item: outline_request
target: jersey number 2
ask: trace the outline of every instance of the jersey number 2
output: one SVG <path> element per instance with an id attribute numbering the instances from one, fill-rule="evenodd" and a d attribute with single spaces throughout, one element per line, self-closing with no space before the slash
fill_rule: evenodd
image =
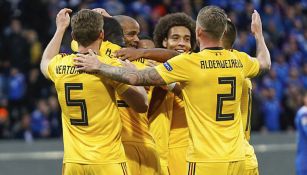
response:
<path id="1" fill-rule="evenodd" d="M 79 106 L 81 110 L 81 115 L 82 115 L 81 119 L 70 119 L 71 125 L 77 125 L 84 126 L 88 126 L 88 120 L 87 109 L 85 101 L 85 99 L 76 99 L 74 100 L 70 98 L 70 94 L 71 90 L 83 90 L 83 84 L 81 83 L 65 83 L 65 93 L 66 105 L 69 106 Z"/>
<path id="2" fill-rule="evenodd" d="M 234 120 L 234 113 L 230 113 L 224 114 L 222 113 L 223 103 L 224 101 L 228 101 L 235 100 L 236 96 L 236 77 L 219 77 L 218 79 L 218 83 L 221 84 L 230 84 L 231 86 L 231 90 L 230 94 L 217 94 L 217 102 L 216 117 L 216 121 L 223 121 Z"/>

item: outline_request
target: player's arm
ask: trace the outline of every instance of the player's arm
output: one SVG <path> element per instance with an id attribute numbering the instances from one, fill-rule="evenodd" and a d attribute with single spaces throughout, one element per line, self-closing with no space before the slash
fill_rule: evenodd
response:
<path id="1" fill-rule="evenodd" d="M 117 67 L 108 65 L 103 63 L 98 60 L 96 55 L 94 54 L 92 50 L 89 50 L 89 54 L 86 55 L 82 54 L 78 54 L 79 57 L 75 58 L 73 63 L 77 66 L 76 70 L 80 71 L 97 72 L 104 77 L 120 82 L 136 86 L 161 85 L 165 85 L 166 83 L 155 68 L 153 67 L 148 68 L 141 70 L 135 70 L 123 67 Z M 173 82 L 168 82 L 171 83 Z"/>
<path id="2" fill-rule="evenodd" d="M 160 62 L 165 62 L 171 58 L 176 56 L 180 54 L 177 51 L 159 48 L 149 49 L 141 49 L 127 48 L 123 48 L 115 52 L 115 56 L 121 59 L 121 60 L 125 60 L 127 59 L 131 61 L 141 58 L 144 58 L 154 60 Z"/>
<path id="3" fill-rule="evenodd" d="M 175 83 L 174 87 L 173 88 L 171 87 L 172 89 L 169 88 L 170 91 L 172 92 L 181 99 L 183 100 L 182 90 L 180 84 L 179 83 Z M 171 84 L 169 85 L 168 86 L 172 85 L 170 86 L 174 86 Z"/>
<path id="4" fill-rule="evenodd" d="M 255 9 L 253 15 L 252 13 L 252 18 L 251 29 L 252 33 L 253 33 L 256 40 L 256 45 L 257 47 L 256 52 L 257 56 L 256 57 L 259 62 L 260 66 L 260 70 L 259 73 L 265 72 L 266 71 L 270 69 L 271 65 L 271 60 L 269 51 L 265 43 L 264 37 L 262 31 L 262 24 L 261 19 L 259 14 Z"/>
<path id="5" fill-rule="evenodd" d="M 148 108 L 148 96 L 146 91 L 144 87 L 142 86 L 130 86 L 121 96 L 126 103 L 135 111 L 139 113 L 143 113 L 147 112 Z M 136 67 L 131 62 L 127 61 L 121 61 L 121 62 L 124 67 L 136 70 Z"/>
<path id="6" fill-rule="evenodd" d="M 154 87 L 152 93 L 152 97 L 150 101 L 147 115 L 148 117 L 152 117 L 151 116 L 158 108 L 162 103 L 164 100 L 167 93 L 167 90 L 164 89 L 158 86 L 156 87 Z"/>
<path id="7" fill-rule="evenodd" d="M 138 86 L 140 87 L 134 86 L 129 87 L 126 91 L 121 94 L 121 96 L 123 99 L 128 105 L 130 107 L 135 111 L 139 113 L 143 113 L 147 112 L 148 108 L 148 99 L 146 91 L 144 88 L 145 87 Z"/>
<path id="8" fill-rule="evenodd" d="M 73 10 L 65 8 L 61 10 L 60 11 L 57 15 L 56 20 L 56 24 L 57 28 L 55 33 L 52 39 L 47 46 L 43 53 L 42 59 L 40 65 L 40 67 L 41 71 L 46 78 L 50 78 L 48 76 L 47 70 L 48 72 L 48 65 L 51 59 L 59 53 L 62 40 L 63 37 L 66 29 L 68 26 L 70 22 L 70 18 L 69 13 L 73 12 L 71 11 Z"/>

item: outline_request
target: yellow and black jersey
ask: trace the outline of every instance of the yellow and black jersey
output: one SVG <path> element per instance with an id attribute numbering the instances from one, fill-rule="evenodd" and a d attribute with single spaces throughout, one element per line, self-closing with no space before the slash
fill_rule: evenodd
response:
<path id="1" fill-rule="evenodd" d="M 123 146 L 120 138 L 122 126 L 118 109 L 116 105 L 115 92 L 121 94 L 127 90 L 130 86 L 120 83 L 102 78 L 93 73 L 77 71 L 72 60 L 77 56 L 73 54 L 71 55 L 63 55 L 59 54 L 52 59 L 48 66 L 48 77 L 54 82 L 62 112 L 64 151 L 64 156 L 63 163 L 70 162 L 85 164 L 95 164 L 118 163 L 125 161 L 125 155 Z M 110 65 L 119 66 L 119 62 L 106 56 L 101 57 L 97 58 L 102 62 Z"/>
<path id="2" fill-rule="evenodd" d="M 257 75 L 259 71 L 259 64 L 258 60 L 247 57 L 239 58 L 239 55 L 227 50 L 220 48 L 207 48 L 198 53 L 184 54 L 179 55 L 156 67 L 157 71 L 167 84 L 174 82 L 180 82 L 181 84 L 185 105 L 185 111 L 190 132 L 189 147 L 187 153 L 187 160 L 190 162 L 227 162 L 231 161 L 244 160 L 244 138 L 240 107 L 243 82 L 247 77 L 251 78 Z"/>

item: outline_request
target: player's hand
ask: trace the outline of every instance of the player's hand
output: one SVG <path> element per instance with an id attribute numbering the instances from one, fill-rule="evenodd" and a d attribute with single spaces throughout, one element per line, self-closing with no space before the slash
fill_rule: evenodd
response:
<path id="1" fill-rule="evenodd" d="M 65 8 L 63 9 L 61 9 L 57 15 L 56 18 L 56 23 L 57 29 L 67 30 L 65 29 L 68 27 L 70 23 L 70 18 L 69 14 L 73 11 L 71 9 Z"/>
<path id="2" fill-rule="evenodd" d="M 256 37 L 258 36 L 262 36 L 262 24 L 261 19 L 259 14 L 255 9 L 252 15 L 251 30 L 251 31 Z"/>
<path id="3" fill-rule="evenodd" d="M 115 51 L 115 57 L 116 57 L 122 60 L 126 60 L 127 59 L 131 61 L 138 59 L 143 57 L 143 50 L 139 49 L 131 48 L 123 48 L 117 51 Z"/>
<path id="4" fill-rule="evenodd" d="M 99 13 L 104 16 L 108 17 L 112 17 L 105 9 L 101 8 L 96 8 L 91 10 Z"/>
<path id="5" fill-rule="evenodd" d="M 74 58 L 74 65 L 76 66 L 76 70 L 78 71 L 95 72 L 99 71 L 99 69 L 102 63 L 98 60 L 97 56 L 90 48 L 89 50 L 89 54 L 77 54 L 78 57 L 76 58 Z"/>
<path id="6" fill-rule="evenodd" d="M 153 60 L 146 60 L 145 65 L 150 67 L 154 67 L 158 65 L 159 63 Z"/>

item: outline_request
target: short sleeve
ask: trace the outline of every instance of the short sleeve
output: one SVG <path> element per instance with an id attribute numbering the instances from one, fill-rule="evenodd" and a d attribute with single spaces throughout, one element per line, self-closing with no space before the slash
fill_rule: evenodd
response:
<path id="1" fill-rule="evenodd" d="M 244 73 L 245 77 L 250 78 L 252 78 L 258 75 L 260 69 L 260 65 L 258 60 L 255 58 L 254 58 L 243 52 L 237 52 L 242 61 Z"/>
<path id="2" fill-rule="evenodd" d="M 164 80 L 167 83 L 165 84 L 169 84 L 175 82 L 186 82 L 190 80 L 190 74 L 191 70 L 189 70 L 191 65 L 190 61 L 189 60 L 190 55 L 188 54 L 181 54 L 181 55 L 174 57 L 166 62 L 155 67 L 155 68 L 159 74 Z"/>
<path id="3" fill-rule="evenodd" d="M 62 57 L 66 56 L 63 54 L 59 54 L 55 56 L 50 60 L 50 61 L 48 65 L 47 74 L 50 79 L 54 82 L 55 81 L 56 71 L 55 73 L 56 67 L 56 66 L 59 60 L 63 58 Z"/>

